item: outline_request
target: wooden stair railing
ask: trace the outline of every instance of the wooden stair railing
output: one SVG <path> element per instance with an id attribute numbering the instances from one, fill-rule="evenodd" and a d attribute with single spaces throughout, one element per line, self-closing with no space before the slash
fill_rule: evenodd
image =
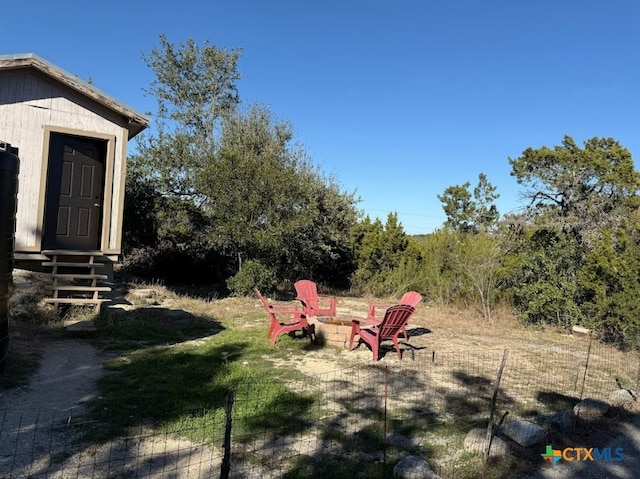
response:
<path id="1" fill-rule="evenodd" d="M 97 313 L 102 303 L 110 301 L 110 299 L 101 297 L 101 293 L 109 293 L 112 288 L 101 284 L 109 278 L 106 274 L 100 274 L 96 271 L 106 266 L 102 263 L 96 262 L 96 259 L 103 256 L 103 252 L 97 251 L 53 250 L 44 250 L 43 254 L 51 259 L 42 263 L 42 267 L 51 268 L 52 286 L 52 297 L 45 298 L 45 302 L 53 304 L 57 307 L 62 304 L 73 305 L 93 305 Z"/>

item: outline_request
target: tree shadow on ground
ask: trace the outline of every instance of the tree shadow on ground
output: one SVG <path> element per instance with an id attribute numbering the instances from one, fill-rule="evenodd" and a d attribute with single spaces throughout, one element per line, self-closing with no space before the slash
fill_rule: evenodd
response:
<path id="1" fill-rule="evenodd" d="M 490 414 L 494 389 L 495 379 L 479 374 L 471 374 L 462 370 L 453 370 L 451 376 L 457 385 L 456 387 L 440 388 L 443 399 L 444 412 L 449 415 L 450 419 L 467 431 L 474 427 L 486 427 Z M 504 392 L 500 387 L 498 391 L 501 407 L 508 407 L 515 403 L 515 399 Z"/>
<path id="2" fill-rule="evenodd" d="M 432 330 L 422 327 L 417 327 L 413 328 L 408 328 L 407 331 L 409 338 L 416 337 L 432 333 Z"/>
<path id="3" fill-rule="evenodd" d="M 208 284 L 166 284 L 165 287 L 169 290 L 181 296 L 186 296 L 199 299 L 206 301 L 211 301 L 213 300 L 227 297 L 230 293 L 225 284 L 223 283 L 212 283 Z"/>
<path id="4" fill-rule="evenodd" d="M 546 410 L 557 411 L 561 411 L 567 409 L 572 409 L 581 400 L 577 397 L 564 394 L 552 391 L 544 390 L 546 391 L 538 391 L 535 398 L 537 402 L 541 404 Z M 526 415 L 535 415 L 539 414 L 539 410 L 535 409 L 522 413 Z"/>
<path id="5" fill-rule="evenodd" d="M 406 355 L 405 353 L 409 352 L 410 359 L 415 360 L 415 351 L 427 349 L 426 345 L 423 347 L 415 346 L 407 342 L 399 341 L 400 349 L 400 356 L 404 359 Z M 394 345 L 386 342 L 379 345 L 378 352 L 378 361 L 381 360 L 387 356 L 387 354 L 398 355 Z M 353 347 L 353 351 L 363 345 L 373 354 L 372 347 L 364 341 L 358 339 L 358 343 Z"/>
<path id="6" fill-rule="evenodd" d="M 218 334 L 225 329 L 221 322 L 212 318 L 197 316 L 185 310 L 168 308 L 160 306 L 146 306 L 128 310 L 110 309 L 95 319 L 96 331 L 88 335 L 97 344 L 108 348 L 110 343 L 120 349 L 130 347 L 136 349 L 142 347 L 173 344 L 207 337 Z"/>
<path id="7" fill-rule="evenodd" d="M 408 451 L 429 456 L 429 446 L 419 444 L 414 438 L 429 424 L 433 423 L 433 410 L 413 407 L 415 397 L 428 386 L 417 371 L 406 370 L 390 372 L 384 365 L 376 364 L 361 368 L 354 368 L 344 372 L 341 377 L 329 381 L 322 387 L 335 392 L 330 401 L 332 412 L 319 426 L 314 450 L 296 457 L 284 477 L 289 478 L 318 477 L 350 478 L 355 477 L 391 477 L 393 465 Z M 407 420 L 394 421 L 392 410 L 399 407 L 402 402 L 402 414 Z M 336 468 L 336 459 L 340 457 L 340 467 Z"/>

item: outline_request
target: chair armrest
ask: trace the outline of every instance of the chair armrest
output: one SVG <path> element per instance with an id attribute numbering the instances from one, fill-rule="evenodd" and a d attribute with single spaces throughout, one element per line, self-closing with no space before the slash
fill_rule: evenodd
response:
<path id="1" fill-rule="evenodd" d="M 324 301 L 329 301 L 330 309 L 334 310 L 335 311 L 337 300 L 335 297 L 321 296 L 319 296 L 318 299 Z"/>
<path id="2" fill-rule="evenodd" d="M 275 312 L 288 313 L 296 313 L 300 312 L 297 306 L 293 305 L 269 305 L 269 308 Z"/>
<path id="3" fill-rule="evenodd" d="M 361 326 L 377 326 L 383 321 L 372 318 L 351 318 L 352 322 L 358 323 Z"/>
<path id="4" fill-rule="evenodd" d="M 392 304 L 372 304 L 369 306 L 368 315 L 367 313 L 368 318 L 375 318 L 376 316 L 375 311 L 376 313 L 376 308 L 383 309 L 385 310 L 394 305 Z M 381 317 L 380 320 L 382 319 Z"/>

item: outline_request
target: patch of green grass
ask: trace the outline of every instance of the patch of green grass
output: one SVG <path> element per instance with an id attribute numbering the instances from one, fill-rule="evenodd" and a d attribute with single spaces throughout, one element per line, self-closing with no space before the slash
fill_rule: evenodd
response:
<path id="1" fill-rule="evenodd" d="M 265 438 L 270 434 L 284 434 L 304 427 L 315 400 L 311 395 L 294 392 L 285 386 L 285 380 L 293 378 L 299 379 L 301 374 L 278 368 L 267 357 L 286 357 L 297 352 L 301 354 L 308 341 L 294 340 L 287 336 L 279 337 L 277 348 L 270 348 L 265 336 L 265 320 L 257 321 L 255 327 L 247 327 L 232 318 L 223 322 L 213 317 L 200 317 L 189 314 L 167 313 L 161 308 L 143 308 L 129 312 L 104 315 L 100 320 L 97 344 L 120 355 L 104 364 L 108 373 L 99 382 L 101 399 L 92 404 L 91 417 L 104 427 L 91 432 L 96 437 L 112 437 L 128 433 L 142 424 L 152 427 L 157 431 L 176 432 L 189 438 L 211 428 L 208 440 L 219 441 L 224 425 L 224 410 L 230 393 L 235 392 L 234 417 L 234 433 L 237 438 L 256 430 Z M 248 313 L 246 323 L 251 324 L 256 313 Z"/>

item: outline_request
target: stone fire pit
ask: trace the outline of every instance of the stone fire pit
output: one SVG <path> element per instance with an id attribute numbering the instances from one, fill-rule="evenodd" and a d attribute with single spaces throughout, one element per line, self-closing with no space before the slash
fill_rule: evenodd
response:
<path id="1" fill-rule="evenodd" d="M 352 326 L 352 318 L 345 318 L 321 316 L 308 318 L 308 322 L 315 325 L 316 338 L 320 344 L 325 344 L 342 348 L 347 348 Z"/>

